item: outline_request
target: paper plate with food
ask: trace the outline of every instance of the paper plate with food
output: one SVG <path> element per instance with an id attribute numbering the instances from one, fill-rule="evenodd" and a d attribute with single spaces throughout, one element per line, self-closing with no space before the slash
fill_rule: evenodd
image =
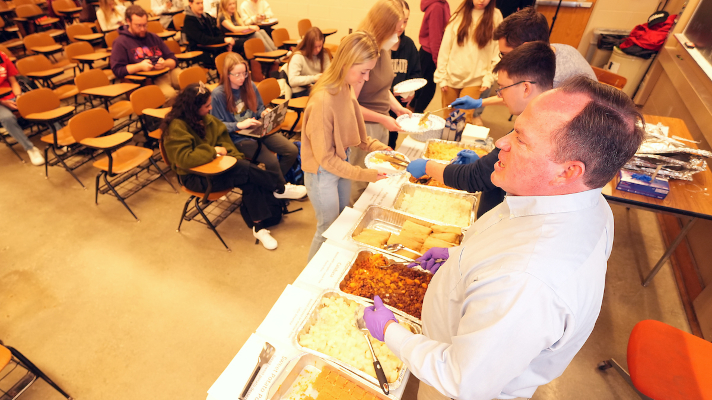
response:
<path id="1" fill-rule="evenodd" d="M 442 130 L 445 125 L 445 119 L 435 115 L 430 115 L 423 119 L 424 114 L 414 113 L 412 115 L 404 114 L 395 119 L 401 127 L 403 131 L 409 133 L 420 133 L 430 131 Z"/>
<path id="2" fill-rule="evenodd" d="M 387 150 L 378 150 L 380 151 L 375 151 L 368 154 L 365 159 L 365 166 L 370 169 L 375 169 L 380 173 L 384 173 L 389 177 L 402 175 L 406 172 L 406 168 L 410 161 L 404 154 L 395 151 Z"/>

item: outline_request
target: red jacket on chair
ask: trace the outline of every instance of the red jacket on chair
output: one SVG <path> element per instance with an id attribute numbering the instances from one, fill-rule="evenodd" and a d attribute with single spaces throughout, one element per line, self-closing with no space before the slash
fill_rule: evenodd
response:
<path id="1" fill-rule="evenodd" d="M 636 45 L 646 50 L 658 51 L 662 48 L 669 32 L 673 25 L 677 15 L 670 15 L 665 21 L 654 25 L 653 27 L 649 27 L 647 23 L 636 26 L 631 32 L 628 38 L 619 46 L 621 50 Z"/>

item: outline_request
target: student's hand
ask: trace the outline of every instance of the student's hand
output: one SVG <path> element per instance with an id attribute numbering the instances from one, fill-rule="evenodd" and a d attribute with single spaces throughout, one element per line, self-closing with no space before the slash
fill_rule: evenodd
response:
<path id="1" fill-rule="evenodd" d="M 256 126 L 261 124 L 262 123 L 254 118 L 250 118 L 237 123 L 238 130 L 239 129 L 246 129 L 251 127 Z"/>
<path id="2" fill-rule="evenodd" d="M 441 86 L 441 91 L 443 92 L 447 92 L 449 88 L 447 87 L 449 86 Z"/>
<path id="3" fill-rule="evenodd" d="M 156 70 L 160 70 L 164 68 L 165 68 L 165 61 L 161 56 L 154 65 L 154 69 Z"/>
<path id="4" fill-rule="evenodd" d="M 11 110 L 17 110 L 18 108 L 15 101 L 11 100 L 2 100 L 0 103 L 1 104 L 7 108 Z"/>
<path id="5" fill-rule="evenodd" d="M 394 110 L 393 110 L 396 115 L 399 116 L 406 114 L 407 114 L 410 116 L 412 116 L 412 111 L 411 111 L 404 107 L 400 106 L 399 106 Z"/>
<path id="6" fill-rule="evenodd" d="M 225 37 L 224 40 L 224 42 L 229 44 L 231 46 L 235 44 L 235 42 L 234 38 L 230 37 Z"/>
<path id="7" fill-rule="evenodd" d="M 153 68 L 153 64 L 150 59 L 145 59 L 138 63 L 141 71 L 146 72 L 151 71 Z"/>
<path id="8" fill-rule="evenodd" d="M 264 117 L 267 113 L 271 111 L 271 109 L 270 108 L 266 108 L 261 114 L 261 117 Z"/>
<path id="9" fill-rule="evenodd" d="M 320 73 L 316 75 L 315 76 L 314 82 L 318 81 L 322 75 L 322 73 Z"/>
<path id="10" fill-rule="evenodd" d="M 399 125 L 395 119 L 389 116 L 388 116 L 386 120 L 383 124 L 389 132 L 390 131 L 401 131 L 402 127 Z"/>
<path id="11" fill-rule="evenodd" d="M 480 89 L 480 93 L 481 93 L 491 88 L 488 86 L 481 86 Z"/>
<path id="12" fill-rule="evenodd" d="M 385 179 L 389 178 L 388 177 L 387 174 L 383 173 L 378 173 L 376 180 L 379 181 Z"/>
<path id="13" fill-rule="evenodd" d="M 227 155 L 227 151 L 226 148 L 218 146 L 215 146 L 215 149 L 217 156 L 223 156 Z"/>
<path id="14" fill-rule="evenodd" d="M 249 25 L 248 27 L 253 30 L 257 31 L 261 29 L 260 28 L 258 25 Z"/>

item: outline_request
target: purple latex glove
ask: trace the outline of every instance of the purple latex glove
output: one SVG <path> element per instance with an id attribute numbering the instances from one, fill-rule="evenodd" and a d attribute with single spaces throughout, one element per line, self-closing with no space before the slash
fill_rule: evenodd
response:
<path id="1" fill-rule="evenodd" d="M 445 261 L 436 262 L 437 259 L 442 259 L 447 260 L 449 257 L 449 253 L 447 248 L 433 247 L 427 251 L 424 255 L 415 260 L 421 262 L 420 266 L 424 269 L 429 271 L 434 274 L 435 274 L 440 267 Z M 412 263 L 407 266 L 409 267 L 413 267 L 417 265 L 416 263 Z"/>
<path id="2" fill-rule="evenodd" d="M 385 330 L 386 324 L 390 321 L 398 322 L 392 311 L 385 307 L 380 297 L 376 295 L 374 298 L 374 306 L 365 308 L 363 318 L 369 331 L 373 337 L 383 342 L 384 340 Z"/>

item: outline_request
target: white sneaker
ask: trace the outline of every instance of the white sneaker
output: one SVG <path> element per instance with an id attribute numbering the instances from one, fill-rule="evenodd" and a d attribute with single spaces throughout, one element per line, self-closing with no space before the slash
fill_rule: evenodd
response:
<path id="1" fill-rule="evenodd" d="M 44 165 L 45 161 L 45 160 L 39 149 L 36 147 L 34 147 L 26 152 L 28 153 L 32 164 L 37 166 Z"/>
<path id="2" fill-rule="evenodd" d="M 274 197 L 278 199 L 289 199 L 294 200 L 303 198 L 307 195 L 307 191 L 305 186 L 299 185 L 293 185 L 290 183 L 285 184 L 285 191 L 281 194 L 274 192 Z"/>
<path id="3" fill-rule="evenodd" d="M 261 242 L 264 247 L 269 250 L 273 250 L 277 248 L 278 244 L 276 240 L 270 235 L 270 231 L 266 229 L 262 229 L 256 233 L 253 226 L 253 236 L 260 242 Z"/>

